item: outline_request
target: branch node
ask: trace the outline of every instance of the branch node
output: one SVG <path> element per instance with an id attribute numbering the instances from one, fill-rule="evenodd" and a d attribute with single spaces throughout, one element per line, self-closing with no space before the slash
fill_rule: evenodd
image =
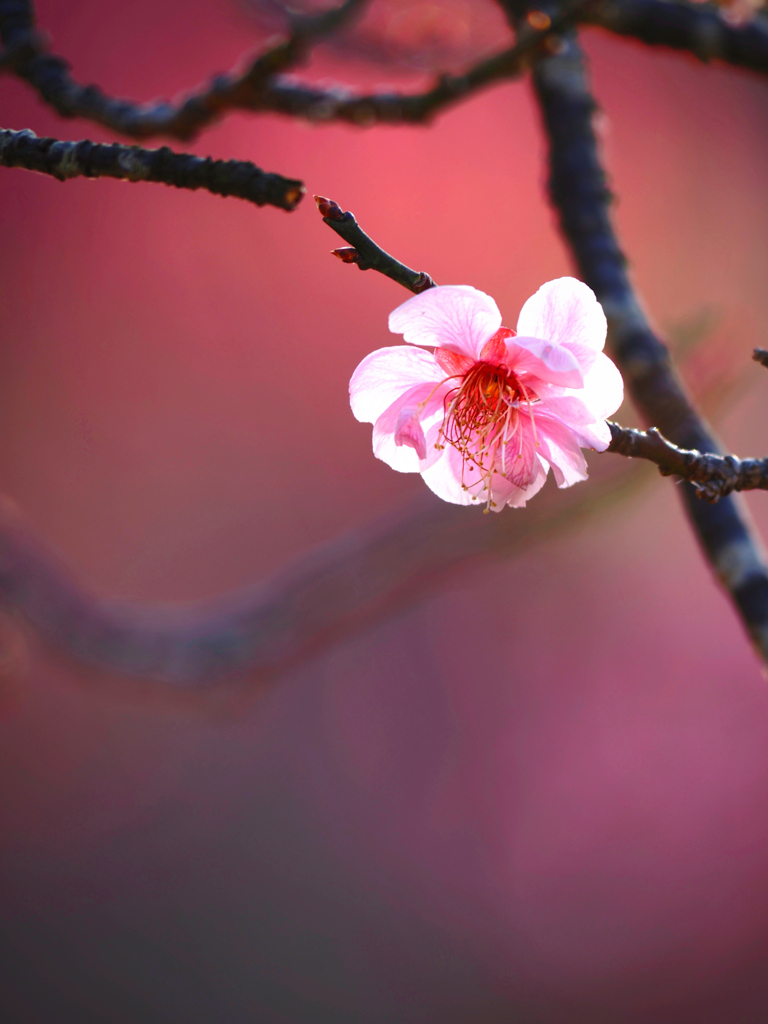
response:
<path id="1" fill-rule="evenodd" d="M 412 291 L 417 294 L 429 289 L 430 288 L 435 287 L 435 283 L 429 274 L 422 271 L 418 275 L 411 288 Z"/>

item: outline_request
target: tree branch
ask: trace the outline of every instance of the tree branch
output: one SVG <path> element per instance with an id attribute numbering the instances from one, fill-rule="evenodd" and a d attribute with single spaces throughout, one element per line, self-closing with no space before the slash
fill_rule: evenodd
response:
<path id="1" fill-rule="evenodd" d="M 551 45 L 552 36 L 572 22 L 592 0 L 578 0 L 562 6 L 551 18 L 546 14 L 536 28 L 527 23 L 518 31 L 515 44 L 499 53 L 480 61 L 461 75 L 441 74 L 430 89 L 414 94 L 403 94 L 391 92 L 357 95 L 347 88 L 323 89 L 282 78 L 271 81 L 264 90 L 255 109 L 268 110 L 305 118 L 316 123 L 345 122 L 368 128 L 379 123 L 416 125 L 428 123 L 436 114 L 495 83 L 516 78 L 524 73 L 537 53 Z"/>
<path id="2" fill-rule="evenodd" d="M 96 85 L 82 86 L 71 77 L 67 60 L 46 52 L 46 39 L 35 30 L 33 0 L 0 0 L 0 38 L 5 46 L 0 56 L 0 70 L 12 72 L 27 81 L 60 116 L 85 118 L 131 138 L 170 137 L 187 141 L 230 110 L 271 111 L 319 122 L 344 122 L 366 127 L 377 123 L 423 124 L 448 107 L 494 83 L 517 77 L 526 70 L 532 57 L 552 43 L 553 36 L 574 21 L 586 22 L 648 43 L 685 50 L 704 60 L 714 59 L 763 73 L 768 72 L 768 25 L 759 17 L 742 26 L 728 25 L 717 12 L 703 6 L 665 0 L 580 0 L 563 6 L 551 16 L 536 10 L 537 18 L 521 24 L 515 45 L 479 62 L 463 74 L 439 76 L 431 89 L 415 94 L 381 92 L 359 95 L 344 87 L 324 88 L 293 81 L 282 73 L 302 63 L 313 44 L 352 19 L 367 0 L 348 0 L 326 12 L 294 19 L 290 34 L 248 61 L 245 68 L 218 75 L 178 101 L 165 100 L 144 104 L 108 96 Z"/>
<path id="3" fill-rule="evenodd" d="M 0 0 L 0 35 L 9 57 L 3 66 L 26 80 L 61 116 L 87 118 L 125 136 L 140 139 L 161 135 L 188 140 L 229 110 L 272 111 L 320 122 L 342 121 L 364 127 L 379 123 L 424 124 L 440 111 L 495 82 L 517 77 L 528 67 L 531 57 L 593 0 L 577 0 L 565 6 L 551 19 L 546 15 L 543 29 L 524 25 L 514 45 L 478 63 L 462 75 L 441 75 L 430 89 L 417 94 L 377 93 L 358 95 L 345 88 L 322 88 L 296 82 L 279 74 L 301 62 L 312 44 L 350 19 L 366 0 L 348 0 L 337 9 L 295 22 L 293 33 L 251 60 L 245 69 L 215 76 L 209 83 L 177 102 L 162 101 L 146 104 L 108 97 L 96 85 L 82 86 L 71 78 L 66 60 L 43 52 L 40 37 L 35 35 L 32 0 Z"/>
<path id="4" fill-rule="evenodd" d="M 363 7 L 367 0 L 346 0 L 337 7 L 316 14 L 294 17 L 289 37 L 275 42 L 251 60 L 244 70 L 215 76 L 207 86 L 201 87 L 176 103 L 161 101 L 145 104 L 109 97 L 96 85 L 83 86 L 71 78 L 68 61 L 45 51 L 44 40 L 36 31 L 33 0 L 0 0 L 0 35 L 7 58 L 3 66 L 28 82 L 60 116 L 85 118 L 126 136 L 141 139 L 161 135 L 188 141 L 229 109 L 260 109 L 258 101 L 272 77 L 304 60 L 312 45 L 325 35 L 343 26 Z"/>
<path id="5" fill-rule="evenodd" d="M 193 190 L 204 189 L 216 195 L 237 197 L 262 206 L 269 204 L 290 211 L 294 209 L 303 196 L 304 188 L 302 182 L 264 171 L 249 161 L 225 161 L 174 152 L 167 147 L 152 150 L 118 144 L 98 144 L 88 141 L 62 141 L 51 138 L 39 138 L 31 130 L 15 131 L 0 129 L 0 166 L 25 168 L 52 176 L 61 181 L 76 177 L 109 177 L 134 182 L 142 181 L 157 182 L 178 188 Z"/>
<path id="6" fill-rule="evenodd" d="M 345 263 L 355 263 L 360 270 L 374 269 L 383 274 L 414 293 L 418 293 L 436 285 L 429 274 L 412 270 L 397 260 L 382 249 L 362 230 L 351 212 L 344 212 L 334 201 L 316 195 L 314 198 L 324 222 L 346 241 L 350 243 L 350 247 L 343 247 L 331 251 Z"/>
<path id="7" fill-rule="evenodd" d="M 733 455 L 703 454 L 699 451 L 682 449 L 666 439 L 655 427 L 646 432 L 624 427 L 609 421 L 612 439 L 607 451 L 633 458 L 641 458 L 655 463 L 663 476 L 676 476 L 688 481 L 695 489 L 698 497 L 713 503 L 735 491 L 762 489 L 768 491 L 768 459 L 739 459 Z"/>
<path id="8" fill-rule="evenodd" d="M 541 59 L 534 69 L 534 85 L 549 143 L 550 172 L 549 187 L 551 200 L 559 216 L 561 228 L 583 278 L 597 294 L 609 321 L 609 340 L 631 396 L 646 422 L 654 424 L 676 443 L 699 451 L 718 452 L 718 445 L 696 411 L 670 361 L 666 347 L 653 332 L 633 290 L 609 214 L 610 195 L 600 162 L 592 121 L 596 105 L 588 87 L 583 57 L 575 35 L 569 33 L 563 40 L 562 52 Z M 733 495 L 712 506 L 697 500 L 695 487 L 686 483 L 681 487 L 686 508 L 705 555 L 731 598 L 762 657 L 768 661 L 768 571 L 762 548 L 750 525 L 745 510 Z"/>
<path id="9" fill-rule="evenodd" d="M 719 11 L 707 6 L 676 0 L 603 0 L 590 6 L 580 21 L 607 29 L 617 34 L 629 36 L 649 45 L 662 46 L 689 52 L 704 62 L 715 60 L 761 73 L 768 73 L 768 23 L 760 17 L 754 17 L 744 24 L 736 25 L 726 22 Z"/>

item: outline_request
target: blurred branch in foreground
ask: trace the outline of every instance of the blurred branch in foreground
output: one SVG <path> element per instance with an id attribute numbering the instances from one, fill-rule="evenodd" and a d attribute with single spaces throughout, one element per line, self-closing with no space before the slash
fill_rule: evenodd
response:
<path id="1" fill-rule="evenodd" d="M 53 549 L 34 533 L 10 501 L 0 502 L 0 602 L 11 615 L 23 618 L 43 644 L 74 662 L 110 674 L 191 690 L 244 680 L 265 681 L 340 640 L 425 599 L 462 567 L 496 557 L 510 558 L 553 535 L 570 529 L 632 494 L 650 477 L 642 465 L 595 459 L 588 487 L 544 491 L 537 507 L 526 514 L 489 517 L 424 496 L 402 510 L 343 535 L 308 553 L 266 581 L 214 600 L 184 606 L 142 605 L 101 597 L 79 580 Z M 720 380 L 706 398 L 721 403 L 725 396 Z"/>
<path id="2" fill-rule="evenodd" d="M 49 175 L 63 181 L 77 177 L 109 177 L 132 182 L 155 182 L 182 189 L 193 190 L 203 189 L 220 196 L 241 198 L 260 206 L 271 205 L 290 211 L 294 209 L 304 194 L 303 182 L 265 171 L 248 161 L 221 160 L 174 152 L 167 147 L 152 150 L 118 144 L 97 144 L 88 140 L 65 141 L 39 136 L 30 130 L 15 131 L 0 129 L 0 166 L 19 167 Z"/>
<path id="3" fill-rule="evenodd" d="M 552 492 L 552 500 L 541 504 L 535 514 L 485 517 L 480 513 L 448 505 L 426 496 L 404 510 L 347 533 L 310 553 L 262 583 L 216 599 L 187 606 L 141 605 L 102 598 L 83 585 L 46 543 L 34 534 L 10 502 L 0 502 L 0 605 L 21 615 L 43 643 L 74 661 L 108 673 L 186 688 L 203 687 L 244 678 L 263 681 L 331 644 L 424 599 L 458 567 L 487 556 L 509 556 L 529 548 L 534 541 L 573 526 L 613 497 L 644 479 L 629 465 L 592 481 L 588 489 Z"/>

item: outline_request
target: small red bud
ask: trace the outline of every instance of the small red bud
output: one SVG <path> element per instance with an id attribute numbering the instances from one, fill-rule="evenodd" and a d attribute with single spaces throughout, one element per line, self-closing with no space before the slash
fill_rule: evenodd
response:
<path id="1" fill-rule="evenodd" d="M 330 220 L 341 220 L 343 217 L 343 212 L 337 203 L 332 200 L 316 195 L 314 197 L 318 210 L 323 218 Z"/>
<path id="2" fill-rule="evenodd" d="M 345 263 L 350 264 L 359 262 L 361 258 L 360 253 L 353 247 L 341 247 L 330 251 L 331 253 Z"/>

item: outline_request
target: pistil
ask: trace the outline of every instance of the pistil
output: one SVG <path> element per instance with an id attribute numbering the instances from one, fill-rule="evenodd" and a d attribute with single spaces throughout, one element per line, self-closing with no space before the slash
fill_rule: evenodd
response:
<path id="1" fill-rule="evenodd" d="M 499 471 L 496 466 L 500 460 L 502 474 L 507 474 L 507 446 L 516 433 L 520 432 L 518 458 L 522 458 L 523 440 L 519 410 L 521 401 L 526 402 L 533 423 L 532 403 L 538 398 L 516 375 L 501 366 L 482 361 L 475 363 L 462 378 L 460 383 L 447 394 L 444 403 L 444 417 L 438 438 L 451 445 L 459 452 L 463 459 L 462 486 L 466 491 L 480 483 L 479 491 L 487 493 L 487 508 L 493 506 L 491 483 L 493 474 Z M 476 469 L 479 474 L 479 480 L 466 484 L 463 471 L 472 472 Z M 535 422 L 533 426 L 535 440 Z"/>

